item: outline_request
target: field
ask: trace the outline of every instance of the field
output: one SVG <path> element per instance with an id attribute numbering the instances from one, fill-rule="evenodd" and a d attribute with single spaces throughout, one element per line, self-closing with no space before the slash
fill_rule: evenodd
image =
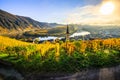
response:
<path id="1" fill-rule="evenodd" d="M 116 38 L 104 39 L 105 40 L 100 39 L 85 41 L 75 41 L 69 42 L 71 41 L 61 42 L 63 41 L 51 42 L 53 43 L 46 41 L 44 43 L 38 44 L 29 43 L 20 41 L 6 37 L 0 36 L 0 59 L 2 59 L 11 63 L 18 69 L 27 73 L 30 72 L 76 72 L 82 70 L 80 69 L 97 68 L 108 67 L 118 65 L 120 64 L 120 38 Z"/>

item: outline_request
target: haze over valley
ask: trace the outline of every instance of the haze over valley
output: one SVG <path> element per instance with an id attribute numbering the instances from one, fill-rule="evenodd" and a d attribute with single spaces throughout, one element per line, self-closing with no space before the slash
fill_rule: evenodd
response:
<path id="1" fill-rule="evenodd" d="M 64 35 L 66 31 L 66 25 L 68 25 L 70 28 L 70 32 L 71 36 L 74 32 L 78 31 L 76 32 L 83 31 L 87 31 L 91 33 L 91 38 L 103 38 L 116 37 L 120 37 L 120 28 L 119 30 L 120 26 L 118 25 L 111 25 L 113 24 L 105 25 L 89 25 L 75 24 L 62 24 L 54 23 L 40 22 L 26 16 L 27 17 L 24 17 L 20 15 L 18 16 L 2 10 L 0 10 L 0 34 L 3 35 L 4 35 L 18 39 L 22 39 L 24 40 L 28 38 L 30 39 L 31 37 L 31 40 L 36 37 L 44 36 L 48 36 L 65 37 Z M 89 36 L 88 40 L 90 38 Z"/>

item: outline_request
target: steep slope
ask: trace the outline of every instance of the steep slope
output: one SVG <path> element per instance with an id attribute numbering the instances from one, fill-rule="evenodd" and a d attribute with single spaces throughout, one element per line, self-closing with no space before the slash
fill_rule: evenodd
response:
<path id="1" fill-rule="evenodd" d="M 0 10 L 0 30 L 1 32 L 5 30 L 8 31 L 14 30 L 21 31 L 28 29 L 36 29 L 45 28 L 49 28 L 54 27 L 60 25 L 55 23 L 51 23 L 39 22 L 34 20 L 28 17 L 26 17 L 14 15 L 2 10 Z"/>

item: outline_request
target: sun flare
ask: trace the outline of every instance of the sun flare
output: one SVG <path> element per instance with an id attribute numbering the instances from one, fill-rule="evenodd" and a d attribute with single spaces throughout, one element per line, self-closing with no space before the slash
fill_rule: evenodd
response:
<path id="1" fill-rule="evenodd" d="M 101 8 L 100 7 L 100 12 L 104 15 L 108 15 L 113 13 L 115 6 L 112 2 L 108 2 L 104 4 L 103 4 Z"/>

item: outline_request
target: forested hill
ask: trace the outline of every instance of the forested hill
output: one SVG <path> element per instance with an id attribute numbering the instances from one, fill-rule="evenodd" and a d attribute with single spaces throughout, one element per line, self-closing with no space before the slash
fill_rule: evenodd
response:
<path id="1" fill-rule="evenodd" d="M 27 29 L 31 29 L 35 28 L 33 29 L 38 28 L 36 29 L 43 28 L 49 28 L 54 27 L 59 25 L 61 24 L 53 23 L 39 22 L 35 20 L 32 19 L 32 18 L 20 16 L 9 13 L 0 9 L 0 32 L 12 30 L 22 31 L 26 29 L 29 30 Z"/>

